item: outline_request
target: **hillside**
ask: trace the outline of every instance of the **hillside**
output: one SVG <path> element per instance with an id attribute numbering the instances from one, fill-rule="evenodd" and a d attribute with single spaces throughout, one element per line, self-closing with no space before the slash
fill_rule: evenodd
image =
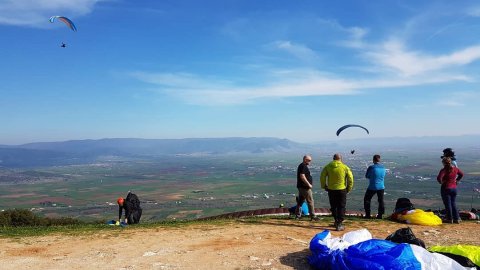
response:
<path id="1" fill-rule="evenodd" d="M 0 263 L 3 269 L 172 269 L 311 269 L 306 259 L 310 254 L 308 243 L 315 234 L 327 229 L 331 229 L 331 218 L 325 216 L 321 221 L 315 222 L 270 218 L 222 221 L 218 222 L 197 222 L 175 226 L 166 226 L 128 227 L 124 229 L 117 227 L 107 227 L 103 230 L 73 234 L 55 233 L 44 236 L 33 237 L 1 238 Z M 477 231 L 479 223 L 472 221 L 459 224 L 435 226 L 426 226 L 412 225 L 411 227 L 417 237 L 425 241 L 427 246 L 461 244 L 480 245 L 480 239 L 471 235 L 472 231 Z M 366 228 L 372 233 L 373 237 L 383 239 L 396 230 L 407 225 L 386 221 L 365 221 L 356 219 L 346 221 L 346 232 L 359 229 Z M 334 238 L 345 233 L 332 231 Z"/>

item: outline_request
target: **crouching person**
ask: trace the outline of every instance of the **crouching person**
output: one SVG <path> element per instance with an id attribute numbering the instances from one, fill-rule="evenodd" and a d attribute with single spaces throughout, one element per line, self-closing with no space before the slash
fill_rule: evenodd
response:
<path id="1" fill-rule="evenodd" d="M 125 210 L 124 222 L 127 224 L 138 224 L 140 220 L 140 218 L 142 214 L 142 209 L 140 206 L 140 202 L 136 194 L 129 192 L 126 198 L 121 198 L 123 197 L 118 198 L 117 202 L 119 206 L 119 216 L 118 221 L 121 222 L 122 214 L 123 210 Z"/>

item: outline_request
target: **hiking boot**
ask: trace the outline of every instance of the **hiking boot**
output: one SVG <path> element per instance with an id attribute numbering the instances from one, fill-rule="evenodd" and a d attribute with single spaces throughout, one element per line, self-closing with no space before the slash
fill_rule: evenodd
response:
<path id="1" fill-rule="evenodd" d="M 343 224 L 344 223 L 338 223 L 336 227 L 336 231 L 344 231 L 345 229 L 345 228 Z"/>
<path id="2" fill-rule="evenodd" d="M 453 220 L 453 222 L 451 223 L 460 224 L 461 221 L 459 220 Z"/>
<path id="3" fill-rule="evenodd" d="M 310 221 L 319 221 L 320 220 L 319 217 L 315 216 L 311 216 L 310 219 Z"/>
<path id="4" fill-rule="evenodd" d="M 376 219 L 382 219 L 382 215 L 378 214 L 376 217 Z"/>
<path id="5" fill-rule="evenodd" d="M 365 214 L 364 219 L 371 219 L 371 216 L 370 215 L 366 215 Z"/>
<path id="6" fill-rule="evenodd" d="M 295 220 L 300 220 L 301 218 L 301 216 L 299 215 L 295 215 Z"/>

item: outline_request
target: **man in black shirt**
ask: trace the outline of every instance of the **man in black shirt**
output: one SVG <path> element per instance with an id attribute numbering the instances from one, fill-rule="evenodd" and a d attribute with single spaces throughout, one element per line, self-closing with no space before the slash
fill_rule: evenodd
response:
<path id="1" fill-rule="evenodd" d="M 311 220 L 319 220 L 315 215 L 314 203 L 312 190 L 313 184 L 312 178 L 308 166 L 312 160 L 311 155 L 305 155 L 303 158 L 303 162 L 298 166 L 297 173 L 297 187 L 299 192 L 296 210 L 295 213 L 297 218 L 301 218 L 301 206 L 306 199 L 308 207 Z"/>

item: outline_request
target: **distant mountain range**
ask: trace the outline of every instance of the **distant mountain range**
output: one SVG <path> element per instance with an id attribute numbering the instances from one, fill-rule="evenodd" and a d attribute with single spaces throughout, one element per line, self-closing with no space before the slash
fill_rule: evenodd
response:
<path id="1" fill-rule="evenodd" d="M 213 155 L 274 153 L 289 152 L 304 149 L 309 145 L 294 142 L 286 139 L 272 138 L 246 138 L 235 137 L 231 138 L 203 138 L 181 139 L 142 139 L 126 138 L 91 140 L 77 140 L 58 142 L 42 142 L 11 146 L 0 145 L 0 166 L 7 167 L 23 167 L 79 164 L 97 161 L 99 157 L 112 156 L 131 158 L 140 158 L 179 155 Z"/>
<path id="2" fill-rule="evenodd" d="M 317 151 L 337 151 L 341 148 L 370 147 L 381 147 L 390 149 L 412 147 L 417 149 L 428 148 L 433 148 L 437 149 L 445 147 L 461 148 L 466 147 L 480 149 L 480 135 L 469 135 L 467 136 L 445 137 L 423 137 L 364 139 L 330 141 L 312 144 L 299 143 L 286 139 L 263 137 L 244 138 L 240 137 L 222 138 L 161 139 L 146 139 L 124 138 L 89 140 L 77 140 L 58 142 L 42 142 L 17 145 L 0 145 L 0 167 L 29 167 L 80 164 L 94 162 L 103 157 L 114 156 L 128 158 L 142 158 L 178 155 L 211 155 L 287 153 L 311 153 Z"/>

